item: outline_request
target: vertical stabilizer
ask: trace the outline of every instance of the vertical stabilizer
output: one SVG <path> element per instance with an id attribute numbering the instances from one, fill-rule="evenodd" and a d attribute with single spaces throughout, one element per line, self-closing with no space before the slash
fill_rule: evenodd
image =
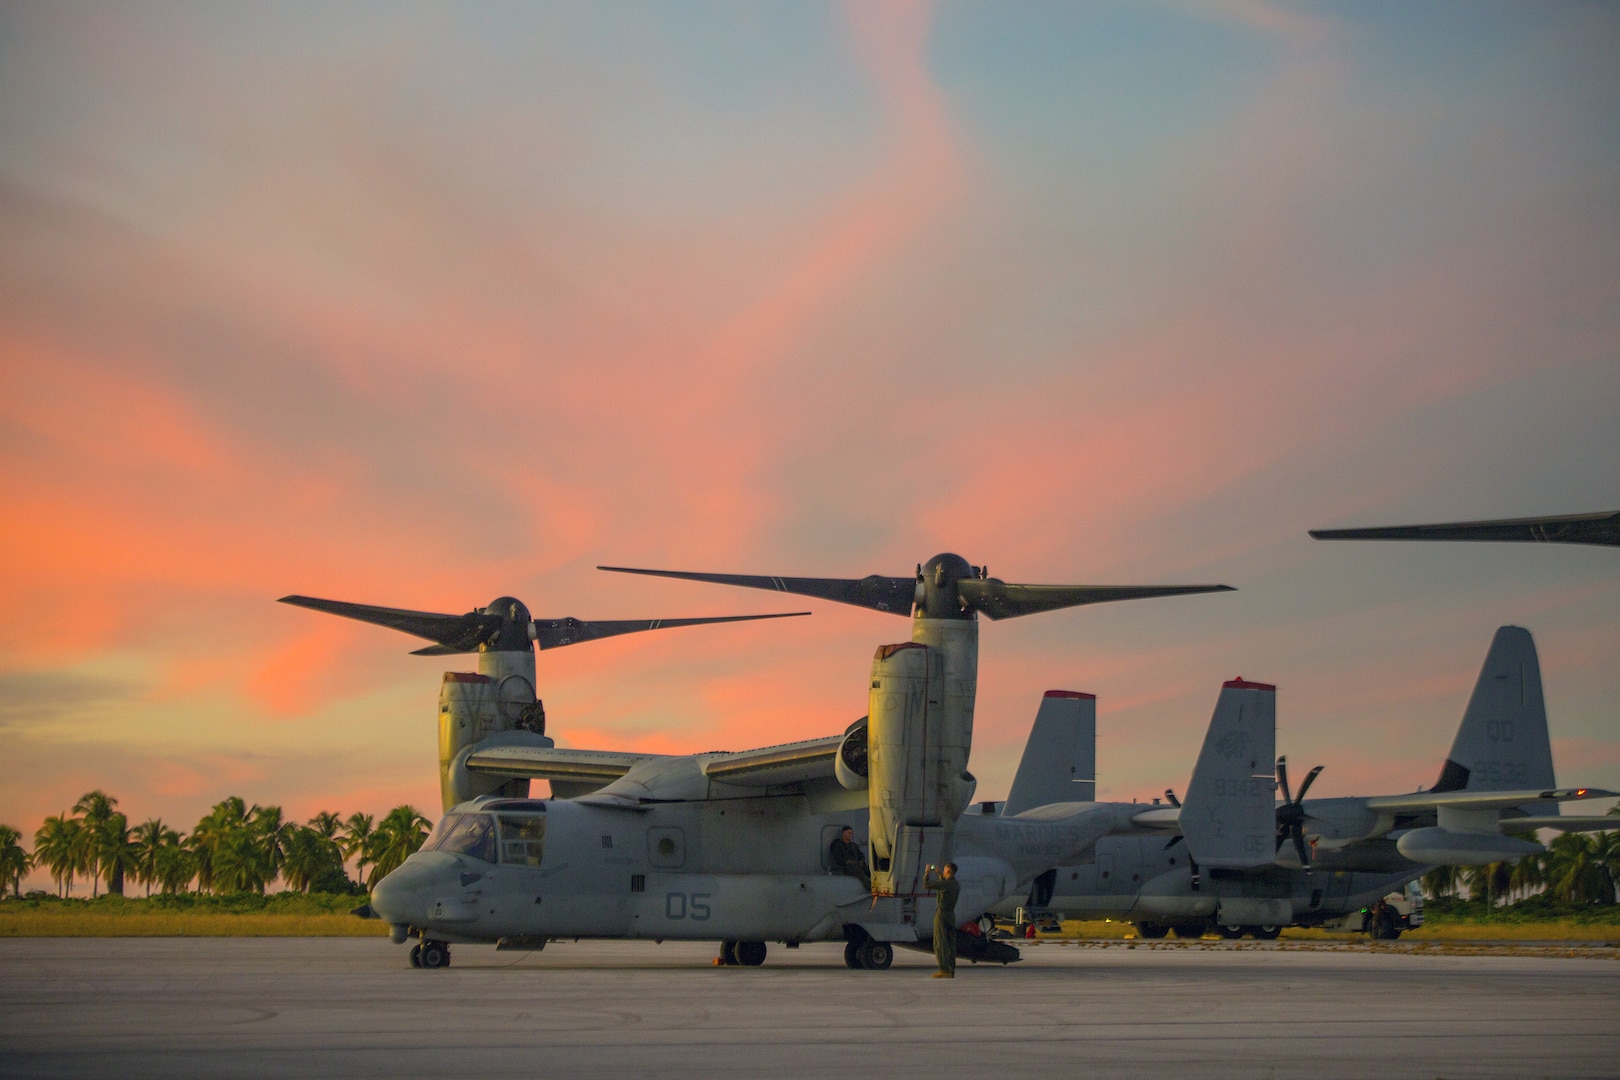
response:
<path id="1" fill-rule="evenodd" d="M 1242 868 L 1269 865 L 1275 861 L 1277 831 L 1273 769 L 1275 754 L 1275 686 L 1236 679 L 1224 684 L 1180 810 L 1179 821 L 1190 855 L 1203 867 Z"/>
<path id="2" fill-rule="evenodd" d="M 1095 762 L 1096 708 L 1095 695 L 1052 689 L 1044 695 L 1002 813 L 1009 816 L 1043 805 L 1064 802 L 1092 802 L 1095 796 Z"/>
<path id="3" fill-rule="evenodd" d="M 1531 634 L 1521 627 L 1503 626 L 1496 633 L 1434 791 L 1493 791 L 1556 787 L 1537 652 Z M 1533 815 L 1554 815 L 1560 813 L 1556 802 L 1527 803 L 1523 810 Z"/>

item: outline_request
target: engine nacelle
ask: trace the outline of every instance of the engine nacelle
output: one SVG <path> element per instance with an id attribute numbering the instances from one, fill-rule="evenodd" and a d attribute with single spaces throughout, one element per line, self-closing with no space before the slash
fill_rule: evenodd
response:
<path id="1" fill-rule="evenodd" d="M 869 783 L 869 719 L 863 716 L 848 728 L 834 761 L 835 777 L 844 788 L 851 791 L 867 790 Z"/>
<path id="2" fill-rule="evenodd" d="M 925 866 L 948 859 L 955 824 L 973 795 L 974 783 L 966 772 L 970 716 L 963 723 L 965 710 L 948 708 L 944 656 L 939 649 L 915 642 L 880 647 L 873 661 L 869 702 L 869 809 L 874 893 L 906 896 L 919 890 Z"/>
<path id="3" fill-rule="evenodd" d="M 499 735 L 507 742 L 516 734 L 546 746 L 554 745 L 544 735 L 544 710 L 534 691 L 534 653 L 490 650 L 479 653 L 479 673 L 446 672 L 441 685 L 439 716 L 439 750 L 442 802 L 445 810 L 478 796 L 496 794 L 509 797 L 527 797 L 530 781 L 477 775 L 464 767 L 465 758 L 471 749 Z"/>
<path id="4" fill-rule="evenodd" d="M 1527 856 L 1539 854 L 1545 850 L 1539 843 L 1501 834 L 1459 831 L 1438 827 L 1428 827 L 1409 831 L 1399 837 L 1396 846 L 1401 855 L 1415 863 L 1473 866 L 1487 865 L 1491 863 L 1515 861 Z"/>

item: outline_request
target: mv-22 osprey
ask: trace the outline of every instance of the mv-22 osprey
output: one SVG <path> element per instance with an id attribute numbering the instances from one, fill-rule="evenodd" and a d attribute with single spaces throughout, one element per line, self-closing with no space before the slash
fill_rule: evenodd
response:
<path id="1" fill-rule="evenodd" d="M 1053 586 L 1006 584 L 954 555 L 939 555 L 905 578 L 818 579 L 627 571 L 764 588 L 838 601 L 913 618 L 912 641 L 879 647 L 870 672 L 869 712 L 840 735 L 748 751 L 675 756 L 565 749 L 487 713 L 477 741 L 458 739 L 457 675 L 447 675 L 441 702 L 441 771 L 447 812 L 423 848 L 373 889 L 370 909 L 391 925 L 396 943 L 417 936 L 411 962 L 430 969 L 449 963 L 451 942 L 491 942 L 511 948 L 540 948 L 549 940 L 585 937 L 719 941 L 723 964 L 762 964 L 768 942 L 842 941 L 848 967 L 887 969 L 896 944 L 924 947 L 931 937 L 932 900 L 920 887 L 926 865 L 956 861 L 962 890 L 957 911 L 969 922 L 1052 866 L 1073 858 L 1142 807 L 1062 803 L 1011 820 L 964 816 L 976 784 L 967 770 L 976 688 L 978 614 L 997 619 L 1104 601 L 1222 591 L 1228 586 Z M 846 824 L 869 841 L 870 884 L 829 866 L 829 843 Z M 534 661 L 525 641 L 504 629 L 479 644 L 480 667 L 503 670 Z M 961 956 L 1008 962 L 1017 951 L 984 938 L 966 937 Z M 552 799 L 527 798 L 530 779 L 550 780 Z"/>

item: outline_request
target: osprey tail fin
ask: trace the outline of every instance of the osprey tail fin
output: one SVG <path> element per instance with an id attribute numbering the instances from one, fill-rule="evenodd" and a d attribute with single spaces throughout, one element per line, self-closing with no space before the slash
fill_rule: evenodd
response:
<path id="1" fill-rule="evenodd" d="M 1009 816 L 1040 806 L 1060 802 L 1092 802 L 1095 796 L 1095 760 L 1096 708 L 1094 695 L 1052 689 L 1044 695 L 1002 813 Z"/>

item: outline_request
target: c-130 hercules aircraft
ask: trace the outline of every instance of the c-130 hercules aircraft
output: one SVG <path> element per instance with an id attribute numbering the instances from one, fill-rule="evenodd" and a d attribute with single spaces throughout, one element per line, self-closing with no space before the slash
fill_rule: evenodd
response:
<path id="1" fill-rule="evenodd" d="M 1275 742 L 1275 687 L 1239 679 L 1226 683 L 1182 802 L 1147 809 L 1133 818 L 1140 834 L 1105 837 L 1086 857 L 1040 878 L 1026 901 L 1025 915 L 1132 920 L 1143 937 L 1199 937 L 1213 927 L 1226 936 L 1274 937 L 1286 925 L 1324 925 L 1369 908 L 1368 933 L 1393 939 L 1401 928 L 1376 901 L 1439 865 L 1483 865 L 1541 853 L 1542 845 L 1521 835 L 1543 829 L 1577 831 L 1612 828 L 1616 818 L 1561 815 L 1559 802 L 1612 798 L 1614 791 L 1556 785 L 1537 653 L 1529 631 L 1507 625 L 1497 630 L 1438 780 L 1428 791 L 1381 796 L 1305 799 L 1320 766 L 1308 772 L 1297 793 L 1290 791 L 1284 758 L 1277 758 L 1276 784 L 1267 767 Z M 1095 706 L 1086 700 L 1044 706 L 1003 813 L 1065 796 L 1061 762 L 1072 760 L 1086 777 L 1094 760 Z M 997 913 L 1009 917 L 1016 906 L 1007 901 Z"/>
<path id="2" fill-rule="evenodd" d="M 850 968 L 885 969 L 897 944 L 924 946 L 931 936 L 932 899 L 920 887 L 925 866 L 955 860 L 962 889 L 957 911 L 970 921 L 1053 865 L 1070 860 L 1143 808 L 1070 802 L 1009 820 L 964 816 L 976 783 L 967 771 L 976 684 L 978 613 L 997 619 L 1097 602 L 1228 590 L 1226 586 L 1115 587 L 1018 585 L 1000 582 L 956 555 L 940 555 L 906 578 L 802 579 L 632 571 L 794 592 L 914 617 L 911 642 L 879 647 L 870 673 L 869 713 L 840 735 L 742 752 L 674 756 L 561 749 L 485 710 L 477 741 L 462 737 L 467 709 L 453 691 L 462 677 L 447 673 L 441 703 L 441 773 L 448 812 L 424 847 L 374 888 L 370 908 L 391 924 L 396 943 L 417 935 L 412 964 L 443 967 L 455 942 L 494 942 L 512 948 L 541 948 L 550 939 L 574 937 L 716 940 L 724 963 L 762 964 L 768 942 L 843 941 Z M 869 835 L 871 883 L 828 871 L 828 845 L 845 824 Z M 479 643 L 480 668 L 506 670 L 533 660 L 526 643 L 502 631 Z M 969 936 L 960 952 L 966 959 L 1014 960 L 1015 949 Z M 529 779 L 551 780 L 552 799 L 527 798 Z"/>

